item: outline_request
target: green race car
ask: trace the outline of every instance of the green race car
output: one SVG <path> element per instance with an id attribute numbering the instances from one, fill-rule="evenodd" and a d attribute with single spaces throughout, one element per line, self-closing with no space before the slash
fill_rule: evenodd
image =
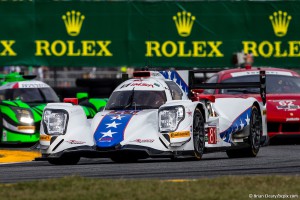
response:
<path id="1" fill-rule="evenodd" d="M 1 77 L 0 96 L 0 143 L 36 143 L 39 139 L 40 123 L 44 107 L 45 107 L 47 103 L 61 102 L 55 91 L 50 86 L 43 82 L 35 80 L 28 80 L 18 73 L 11 73 L 5 78 Z M 87 118 L 91 118 L 106 105 L 107 99 L 88 99 L 86 95 L 82 94 L 77 97 L 81 98 L 79 103 L 83 108 L 86 114 Z"/>

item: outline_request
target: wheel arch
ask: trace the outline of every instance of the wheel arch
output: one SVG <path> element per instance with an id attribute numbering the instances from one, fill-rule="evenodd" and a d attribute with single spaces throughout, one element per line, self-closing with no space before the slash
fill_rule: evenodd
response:
<path id="1" fill-rule="evenodd" d="M 260 115 L 262 126 L 262 134 L 261 136 L 263 137 L 261 141 L 261 145 L 264 146 L 268 145 L 269 140 L 267 124 L 266 109 L 266 107 L 261 104 L 260 105 L 257 101 L 253 103 L 253 106 L 257 106 L 256 107 L 261 115 Z"/>
<path id="2" fill-rule="evenodd" d="M 253 105 L 253 106 L 257 107 L 258 110 L 261 114 L 261 109 L 259 103 L 258 102 L 254 102 Z"/>
<path id="3" fill-rule="evenodd" d="M 196 105 L 195 110 L 197 107 L 200 111 L 204 119 L 204 122 L 208 121 L 207 120 L 207 116 L 205 112 L 206 112 L 204 108 L 204 105 L 199 103 L 199 104 Z"/>

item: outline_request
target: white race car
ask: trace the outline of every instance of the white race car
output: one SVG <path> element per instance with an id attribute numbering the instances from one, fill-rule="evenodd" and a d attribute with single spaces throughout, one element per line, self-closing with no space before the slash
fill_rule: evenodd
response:
<path id="1" fill-rule="evenodd" d="M 226 151 L 229 157 L 253 157 L 257 155 L 260 147 L 267 139 L 267 134 L 265 104 L 252 97 L 239 98 L 233 97 L 215 99 L 213 95 L 190 98 L 191 93 L 188 85 L 191 80 L 190 71 L 142 71 L 134 73 L 134 78 L 127 80 L 119 85 L 112 93 L 104 110 L 96 114 L 93 119 L 88 119 L 80 106 L 69 103 L 49 103 L 44 110 L 40 133 L 40 145 L 42 156 L 52 164 L 76 164 L 83 157 L 107 157 L 116 162 L 133 162 L 139 159 L 165 157 L 173 159 L 185 157 L 192 157 L 200 161 L 204 152 L 219 151 Z M 263 88 L 265 84 L 255 83 Z"/>

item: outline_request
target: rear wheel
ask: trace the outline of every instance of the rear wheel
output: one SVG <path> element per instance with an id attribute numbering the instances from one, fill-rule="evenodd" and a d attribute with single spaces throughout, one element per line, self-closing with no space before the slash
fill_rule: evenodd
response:
<path id="1" fill-rule="evenodd" d="M 194 153 L 194 157 L 196 160 L 200 160 L 202 157 L 204 151 L 205 143 L 205 138 L 204 119 L 202 115 L 202 114 L 198 108 L 197 107 L 194 113 L 193 124 L 193 137 Z"/>
<path id="2" fill-rule="evenodd" d="M 61 156 L 63 157 L 55 158 L 49 158 L 47 159 L 50 164 L 57 165 L 75 165 L 79 162 L 80 158 L 81 157 L 75 156 Z"/>
<path id="3" fill-rule="evenodd" d="M 256 157 L 257 153 L 259 152 L 260 144 L 260 140 L 262 132 L 262 122 L 261 115 L 257 107 L 255 106 L 252 107 L 250 122 L 250 132 L 248 137 L 247 142 L 249 145 L 249 147 L 241 149 L 229 150 L 226 151 L 227 154 L 229 158 L 246 157 Z"/>

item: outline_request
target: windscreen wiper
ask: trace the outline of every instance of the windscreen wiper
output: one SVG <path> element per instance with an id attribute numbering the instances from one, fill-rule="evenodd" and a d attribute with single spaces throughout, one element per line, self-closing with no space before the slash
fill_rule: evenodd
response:
<path id="1" fill-rule="evenodd" d="M 135 92 L 133 87 L 131 94 L 127 103 L 125 107 L 124 105 L 124 109 L 126 109 L 132 106 L 134 95 Z"/>

